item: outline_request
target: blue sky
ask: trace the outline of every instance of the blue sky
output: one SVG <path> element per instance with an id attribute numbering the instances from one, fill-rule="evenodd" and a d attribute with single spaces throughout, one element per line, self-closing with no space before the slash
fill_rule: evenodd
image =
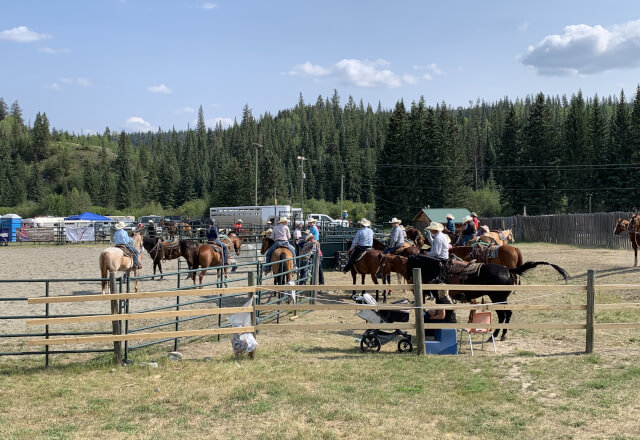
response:
<path id="1" fill-rule="evenodd" d="M 195 121 L 200 104 L 211 127 L 218 121 L 227 124 L 240 117 L 243 106 L 247 103 L 255 116 L 295 106 L 301 92 L 306 102 L 315 102 L 318 95 L 331 96 L 335 88 L 345 103 L 349 95 L 358 100 L 391 109 L 400 98 L 408 104 L 423 95 L 429 105 L 444 101 L 453 106 L 465 106 L 479 98 L 493 101 L 505 96 L 513 98 L 535 93 L 569 95 L 581 89 L 586 96 L 618 94 L 622 87 L 631 98 L 640 79 L 640 5 L 635 1 L 467 1 L 447 2 L 409 1 L 272 1 L 128 0 L 74 1 L 21 0 L 0 2 L 0 95 L 9 105 L 16 100 L 22 105 L 24 119 L 33 121 L 37 112 L 46 112 L 52 127 L 83 133 L 102 132 L 106 126 L 117 131 L 184 129 Z"/>

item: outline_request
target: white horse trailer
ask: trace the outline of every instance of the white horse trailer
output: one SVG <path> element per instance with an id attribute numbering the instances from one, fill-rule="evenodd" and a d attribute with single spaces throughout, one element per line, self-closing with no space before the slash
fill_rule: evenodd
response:
<path id="1" fill-rule="evenodd" d="M 285 216 L 292 220 L 293 218 L 302 219 L 302 210 L 299 208 L 293 208 L 288 205 L 272 205 L 270 206 L 248 206 L 226 207 L 214 207 L 210 208 L 210 219 L 215 220 L 218 225 L 231 225 L 241 218 L 243 225 L 250 226 L 264 226 L 270 221 L 274 222 Z"/>

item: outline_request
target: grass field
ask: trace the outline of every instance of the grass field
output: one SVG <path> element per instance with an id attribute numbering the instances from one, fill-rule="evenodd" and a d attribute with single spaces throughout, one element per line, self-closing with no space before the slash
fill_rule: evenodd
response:
<path id="1" fill-rule="evenodd" d="M 361 354 L 356 341 L 361 332 L 319 332 L 265 331 L 258 334 L 259 349 L 255 360 L 232 357 L 229 342 L 204 341 L 182 345 L 183 361 L 169 361 L 161 347 L 135 353 L 135 361 L 157 360 L 158 368 L 139 365 L 113 367 L 110 356 L 56 357 L 53 368 L 43 369 L 41 359 L 0 359 L 0 439 L 168 439 L 179 438 L 202 439 L 375 439 L 440 438 L 451 439 L 538 438 L 561 439 L 640 439 L 640 363 L 640 332 L 636 330 L 596 330 L 595 354 L 584 355 L 585 331 L 554 331 L 513 330 L 506 342 L 498 342 L 498 355 L 487 349 L 472 358 L 466 346 L 459 356 L 419 356 L 395 353 L 393 342 L 374 354 Z M 557 245 L 522 244 L 525 260 L 547 260 L 567 268 L 573 284 L 584 283 L 586 269 L 595 268 L 598 283 L 639 283 L 631 251 L 589 250 Z M 584 322 L 583 312 L 514 312 L 512 322 Z M 547 294 L 516 293 L 510 300 L 525 303 L 584 303 L 584 293 L 554 294 L 551 288 Z M 350 312 L 317 312 L 297 318 L 295 322 L 363 322 Z M 596 322 L 640 322 L 639 311 L 596 311 Z M 640 302 L 640 291 L 597 292 L 597 302 Z M 559 283 L 552 271 L 541 268 L 523 281 L 527 284 Z M 347 292 L 333 292 L 323 297 L 324 301 L 348 300 Z M 346 281 L 344 275 L 329 273 L 326 281 Z"/>

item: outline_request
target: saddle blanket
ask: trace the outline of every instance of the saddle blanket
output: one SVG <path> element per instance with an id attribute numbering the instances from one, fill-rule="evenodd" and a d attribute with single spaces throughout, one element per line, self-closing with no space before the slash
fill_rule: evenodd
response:
<path id="1" fill-rule="evenodd" d="M 133 253 L 132 252 L 126 245 L 118 244 L 119 245 L 115 245 L 115 247 L 122 250 L 125 257 L 133 257 Z"/>
<path id="2" fill-rule="evenodd" d="M 206 243 L 215 251 L 215 252 L 220 253 L 222 252 L 222 248 L 221 248 L 216 244 L 213 242 L 210 241 Z"/>
<path id="3" fill-rule="evenodd" d="M 471 259 L 476 260 L 483 263 L 488 263 L 490 259 L 494 259 L 498 258 L 499 250 L 500 246 L 496 245 L 491 245 L 489 246 L 474 246 L 470 255 Z"/>

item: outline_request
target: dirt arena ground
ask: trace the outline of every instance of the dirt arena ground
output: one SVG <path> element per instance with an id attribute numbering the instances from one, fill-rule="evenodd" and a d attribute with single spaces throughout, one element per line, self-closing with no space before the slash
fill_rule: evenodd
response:
<path id="1" fill-rule="evenodd" d="M 18 245 L 0 248 L 0 280 L 56 278 L 99 278 L 98 257 L 104 245 L 51 246 Z M 569 284 L 586 284 L 586 270 L 596 270 L 596 282 L 604 284 L 640 284 L 639 268 L 633 268 L 633 252 L 628 250 L 583 249 L 570 246 L 533 243 L 518 244 L 526 261 L 547 261 L 563 266 L 570 274 Z M 517 330 L 509 332 L 509 340 L 498 343 L 498 352 L 570 353 L 584 351 L 584 331 L 532 331 Z M 627 330 L 600 330 L 596 332 L 597 351 L 614 353 L 618 350 L 640 350 L 640 329 Z M 585 303 L 585 293 L 580 291 L 558 294 L 550 287 L 548 292 L 535 293 L 516 293 L 509 298 L 511 303 L 547 304 L 552 303 Z M 584 312 L 521 312 L 514 312 L 512 322 L 584 322 Z M 44 295 L 44 282 L 0 283 L 0 298 L 24 298 Z M 50 283 L 50 296 L 100 294 L 99 281 Z M 326 331 L 304 336 L 309 344 L 334 344 L 340 347 L 352 347 L 359 332 L 340 332 L 330 336 Z M 105 302 L 80 305 L 73 303 L 51 305 L 50 314 L 109 313 L 109 304 Z M 43 315 L 45 306 L 30 306 L 23 302 L 0 302 L 0 315 Z M 298 322 L 326 322 L 333 319 L 342 322 L 362 322 L 359 318 L 349 313 L 316 312 L 298 318 Z M 640 302 L 640 289 L 597 293 L 596 302 Z M 596 322 L 640 322 L 640 315 L 632 311 L 596 311 Z M 538 268 L 523 280 L 523 284 L 558 284 L 561 280 L 551 268 Z M 176 275 L 160 280 L 143 280 L 140 284 L 140 291 L 165 290 L 177 287 Z M 22 333 L 35 330 L 26 327 L 23 319 L 1 319 L 0 334 Z M 214 353 L 220 350 L 229 351 L 226 343 L 222 349 L 208 343 L 203 346 L 185 346 L 185 352 L 191 351 L 193 356 L 198 356 L 203 352 Z M 175 298 L 140 301 L 132 305 L 132 311 L 176 302 Z M 329 302 L 338 301 L 350 302 L 350 292 L 322 292 L 321 300 Z M 342 273 L 325 272 L 326 283 L 351 283 L 351 277 Z M 0 351 L 8 345 L 24 344 L 14 339 L 0 338 Z M 171 272 L 178 269 L 177 260 L 163 263 L 164 272 Z M 142 274 L 152 274 L 150 257 L 145 256 Z M 215 275 L 208 275 L 205 281 L 215 281 Z M 230 285 L 247 285 L 246 279 Z M 397 291 L 390 299 L 395 300 L 402 296 Z M 215 296 L 201 298 L 211 300 L 215 307 Z M 393 350 L 393 343 L 382 350 Z M 192 282 L 181 280 L 182 287 Z M 268 332 L 263 338 L 269 343 Z M 279 332 L 278 336 L 292 337 Z"/>

